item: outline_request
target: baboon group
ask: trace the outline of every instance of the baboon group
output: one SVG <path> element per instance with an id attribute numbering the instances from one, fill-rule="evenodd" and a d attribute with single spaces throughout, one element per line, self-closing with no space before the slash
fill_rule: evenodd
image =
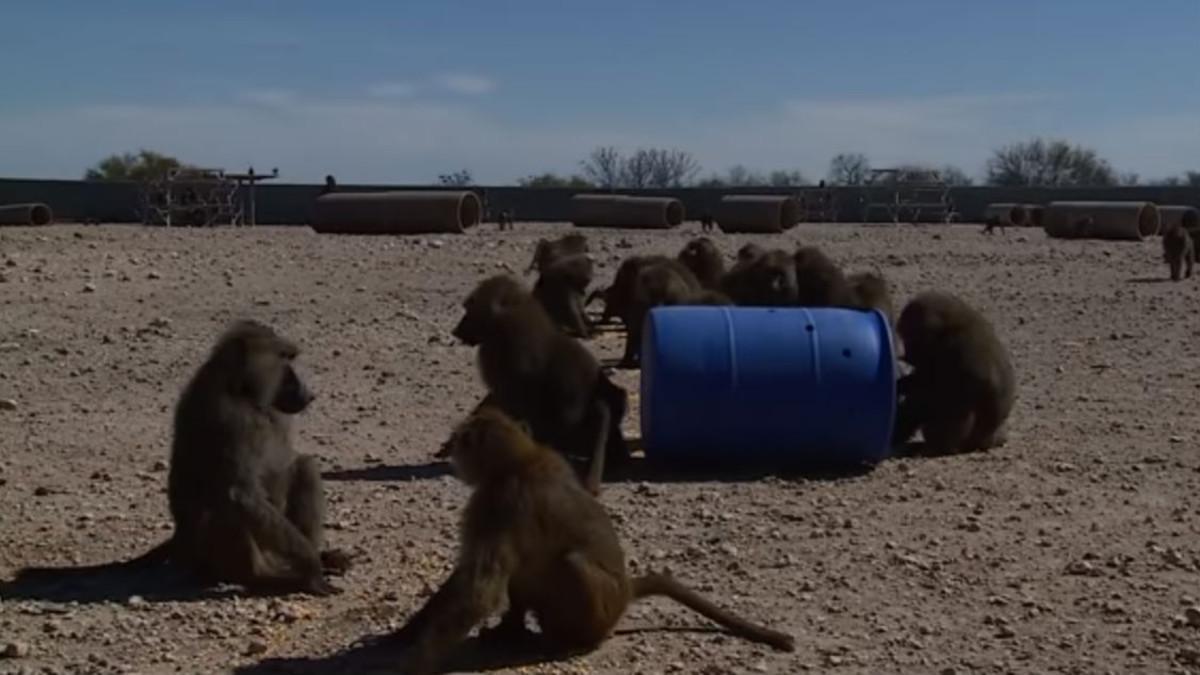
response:
<path id="1" fill-rule="evenodd" d="M 690 241 L 676 256 L 634 255 L 621 262 L 609 286 L 589 294 L 594 269 L 584 235 L 539 240 L 527 272 L 538 272 L 531 290 L 512 274 L 483 278 L 465 299 L 453 336 L 477 350 L 478 370 L 488 392 L 436 452 L 473 491 L 461 515 L 456 563 L 448 578 L 390 639 L 405 647 L 405 673 L 434 673 L 471 631 L 499 613 L 499 624 L 480 633 L 484 639 L 536 640 L 543 653 L 562 656 L 592 651 L 608 638 L 631 602 L 655 595 L 670 597 L 739 636 L 784 651 L 794 651 L 794 637 L 731 614 L 664 572 L 630 576 L 615 527 L 599 498 L 604 477 L 633 459 L 621 429 L 629 399 L 584 343 L 600 325 L 618 319 L 628 332 L 622 366 L 636 367 L 645 313 L 659 305 L 839 306 L 879 310 L 893 323 L 892 293 L 880 273 L 847 274 L 817 247 L 802 246 L 791 252 L 746 244 L 729 267 L 714 241 L 704 236 Z M 342 592 L 329 580 L 350 570 L 352 558 L 324 541 L 325 495 L 315 458 L 295 452 L 289 430 L 290 418 L 306 410 L 316 398 L 297 373 L 298 345 L 261 322 L 246 319 L 229 326 L 184 388 L 176 404 L 167 488 L 174 531 L 167 540 L 133 560 L 90 567 L 145 571 L 166 564 L 188 571 L 203 583 L 233 582 L 255 591 L 328 595 Z M 1017 385 L 1008 353 L 988 319 L 961 299 L 942 291 L 926 291 L 910 300 L 893 322 L 910 371 L 897 380 L 899 406 L 893 442 L 903 446 L 920 430 L 927 451 L 937 454 L 982 450 L 1003 444 Z M 17 580 L 53 580 L 54 568 L 24 568 Z M 605 304 L 598 320 L 590 320 L 584 308 L 598 298 Z M 526 629 L 528 614 L 535 616 L 541 632 Z"/>

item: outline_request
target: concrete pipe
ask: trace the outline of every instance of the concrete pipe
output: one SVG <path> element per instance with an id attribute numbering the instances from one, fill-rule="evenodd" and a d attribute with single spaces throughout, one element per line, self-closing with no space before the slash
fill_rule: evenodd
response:
<path id="1" fill-rule="evenodd" d="M 0 225 L 17 226 L 41 226 L 50 224 L 53 220 L 53 213 L 48 205 L 40 203 L 27 203 L 23 204 L 0 205 Z"/>
<path id="2" fill-rule="evenodd" d="M 1158 233 L 1160 222 L 1159 210 L 1152 202 L 1053 202 L 1048 205 L 1044 217 L 1044 229 L 1049 236 L 1059 238 L 1083 238 L 1117 240 L 1140 240 Z"/>
<path id="3" fill-rule="evenodd" d="M 388 191 L 384 192 L 344 193 L 336 192 L 323 195 L 316 199 L 312 228 L 319 233 L 344 234 L 393 234 L 460 233 L 467 228 L 480 222 L 482 208 L 478 196 L 472 191 Z"/>
<path id="4" fill-rule="evenodd" d="M 1031 227 L 1042 228 L 1044 224 L 1045 207 L 1039 204 L 1022 204 L 1021 207 L 1026 211 L 1026 225 Z"/>
<path id="5" fill-rule="evenodd" d="M 1182 205 L 1158 206 L 1161 223 L 1160 234 L 1167 232 L 1170 228 L 1181 226 L 1186 230 L 1193 231 L 1200 229 L 1200 211 L 1194 207 Z"/>
<path id="6" fill-rule="evenodd" d="M 572 223 L 578 227 L 598 227 L 644 229 L 664 229 L 678 226 L 683 222 L 685 213 L 682 202 L 677 199 L 666 197 L 639 197 L 611 194 L 581 194 L 572 196 Z"/>
<path id="7" fill-rule="evenodd" d="M 724 233 L 777 233 L 793 227 L 799 221 L 799 206 L 794 198 L 784 195 L 727 195 L 722 197 L 716 215 L 717 224 Z"/>
<path id="8" fill-rule="evenodd" d="M 1010 203 L 994 203 L 986 206 L 984 214 L 985 223 L 993 225 L 1023 227 L 1027 224 L 1028 213 L 1023 205 Z"/>

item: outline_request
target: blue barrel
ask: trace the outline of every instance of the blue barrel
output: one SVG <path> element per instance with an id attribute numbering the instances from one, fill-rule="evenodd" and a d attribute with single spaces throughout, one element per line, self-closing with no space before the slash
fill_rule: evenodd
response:
<path id="1" fill-rule="evenodd" d="M 895 364 L 891 327 L 880 311 L 837 308 L 686 306 L 655 307 L 648 315 L 643 340 L 641 368 L 641 432 L 647 459 L 683 466 L 718 463 L 742 466 L 766 464 L 801 469 L 873 464 L 889 455 L 896 403 Z"/>

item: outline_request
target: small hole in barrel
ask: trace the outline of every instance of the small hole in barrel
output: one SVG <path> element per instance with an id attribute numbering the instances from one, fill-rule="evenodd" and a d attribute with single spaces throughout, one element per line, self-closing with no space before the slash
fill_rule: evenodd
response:
<path id="1" fill-rule="evenodd" d="M 844 357 L 849 358 L 852 356 L 852 351 L 848 348 L 842 349 L 842 353 Z"/>
<path id="2" fill-rule="evenodd" d="M 805 328 L 807 332 L 812 332 L 815 330 L 815 326 L 812 324 L 807 324 Z"/>

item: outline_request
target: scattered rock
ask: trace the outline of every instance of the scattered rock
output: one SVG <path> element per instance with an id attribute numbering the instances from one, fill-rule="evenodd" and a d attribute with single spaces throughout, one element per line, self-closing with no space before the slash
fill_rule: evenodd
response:
<path id="1" fill-rule="evenodd" d="M 132 607 L 141 607 L 147 605 L 146 600 L 142 596 L 138 595 L 131 595 L 126 601 L 126 605 Z"/>
<path id="2" fill-rule="evenodd" d="M 0 411 L 14 411 L 18 409 L 18 404 L 16 400 L 12 399 L 0 399 Z"/>
<path id="3" fill-rule="evenodd" d="M 244 653 L 248 656 L 256 656 L 264 654 L 268 651 L 269 647 L 265 641 L 259 640 L 252 640 L 247 646 Z"/>
<path id="4" fill-rule="evenodd" d="M 1075 561 L 1067 565 L 1065 571 L 1067 575 L 1097 577 L 1104 576 L 1104 572 L 1091 563 L 1085 560 Z"/>
<path id="5" fill-rule="evenodd" d="M 98 290 L 96 284 L 90 282 L 85 284 L 83 288 L 83 292 L 88 293 L 94 293 Z"/>
<path id="6" fill-rule="evenodd" d="M 28 643 L 17 641 L 13 641 L 5 644 L 3 649 L 0 653 L 4 658 L 25 658 L 29 656 L 31 652 L 31 648 Z"/>
<path id="7" fill-rule="evenodd" d="M 1194 628 L 1200 628 L 1200 608 L 1192 606 L 1185 609 L 1184 614 L 1184 618 L 1187 624 L 1188 625 Z"/>

